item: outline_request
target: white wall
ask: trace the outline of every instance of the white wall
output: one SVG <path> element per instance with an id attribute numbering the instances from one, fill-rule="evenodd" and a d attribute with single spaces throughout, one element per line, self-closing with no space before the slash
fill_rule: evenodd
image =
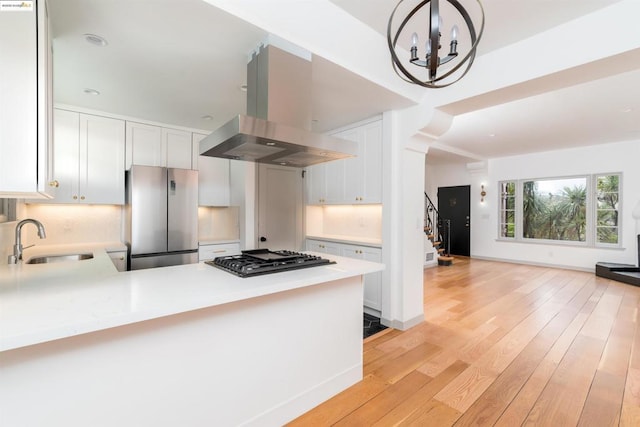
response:
<path id="1" fill-rule="evenodd" d="M 486 173 L 480 173 L 470 176 L 471 192 L 471 214 L 472 218 L 471 257 L 495 259 L 589 270 L 593 270 L 596 262 L 601 261 L 637 264 L 636 236 L 639 230 L 631 213 L 640 200 L 640 141 L 625 142 L 494 159 L 489 160 Z M 609 249 L 530 243 L 524 243 L 497 241 L 498 223 L 498 182 L 502 180 L 553 177 L 610 172 L 622 172 L 621 222 L 622 226 L 622 249 Z M 479 202 L 480 186 L 484 182 L 487 193 L 484 204 Z"/>

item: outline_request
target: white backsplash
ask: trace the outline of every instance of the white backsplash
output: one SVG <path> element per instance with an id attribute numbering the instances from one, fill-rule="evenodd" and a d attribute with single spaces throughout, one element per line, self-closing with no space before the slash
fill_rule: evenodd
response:
<path id="1" fill-rule="evenodd" d="M 352 240 L 358 240 L 360 237 L 368 240 L 382 240 L 382 205 L 377 204 L 375 205 L 343 205 L 307 206 L 306 213 L 306 234 L 313 236 L 337 236 Z"/>
<path id="2" fill-rule="evenodd" d="M 235 240 L 239 239 L 239 207 L 231 206 L 233 207 L 198 207 L 198 217 L 199 241 L 231 240 Z"/>
<path id="3" fill-rule="evenodd" d="M 40 240 L 37 235 L 36 227 L 28 225 L 23 228 L 23 244 L 57 244 L 80 243 L 97 243 L 122 241 L 121 229 L 123 225 L 122 206 L 110 205 L 67 205 L 27 204 L 26 209 L 26 216 L 20 217 L 22 219 L 26 217 L 36 219 L 43 223 L 47 236 L 45 240 Z"/>
<path id="4" fill-rule="evenodd" d="M 0 265 L 7 264 L 8 256 L 12 254 L 12 249 L 14 242 L 15 230 L 16 222 L 7 222 L 3 223 L 0 223 Z"/>

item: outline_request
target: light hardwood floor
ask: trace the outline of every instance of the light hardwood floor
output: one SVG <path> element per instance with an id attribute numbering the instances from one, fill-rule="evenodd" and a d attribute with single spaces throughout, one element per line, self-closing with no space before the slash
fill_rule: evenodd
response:
<path id="1" fill-rule="evenodd" d="M 292 422 L 291 426 L 381 426 L 404 425 L 427 426 L 515 426 L 524 425 L 555 426 L 640 426 L 640 328 L 637 321 L 640 302 L 640 288 L 597 277 L 593 273 L 457 258 L 453 266 L 427 269 L 424 273 L 424 300 L 425 322 L 407 331 L 388 330 L 364 340 L 364 380 Z"/>

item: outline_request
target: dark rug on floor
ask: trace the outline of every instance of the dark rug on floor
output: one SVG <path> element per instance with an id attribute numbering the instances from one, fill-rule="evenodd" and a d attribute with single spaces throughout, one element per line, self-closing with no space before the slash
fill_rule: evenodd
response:
<path id="1" fill-rule="evenodd" d="M 363 339 L 368 337 L 381 331 L 387 328 L 387 327 L 381 324 L 379 318 L 368 314 L 364 312 L 363 325 Z"/>

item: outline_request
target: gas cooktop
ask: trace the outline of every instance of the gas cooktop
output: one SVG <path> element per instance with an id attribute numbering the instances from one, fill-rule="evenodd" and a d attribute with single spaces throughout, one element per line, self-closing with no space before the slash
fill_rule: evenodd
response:
<path id="1" fill-rule="evenodd" d="M 260 275 L 280 272 L 297 269 L 307 268 L 324 265 L 335 264 L 335 262 L 318 256 L 285 250 L 273 251 L 267 249 L 243 250 L 241 255 L 235 255 L 218 257 L 211 261 L 206 261 L 205 263 L 244 278 Z"/>

